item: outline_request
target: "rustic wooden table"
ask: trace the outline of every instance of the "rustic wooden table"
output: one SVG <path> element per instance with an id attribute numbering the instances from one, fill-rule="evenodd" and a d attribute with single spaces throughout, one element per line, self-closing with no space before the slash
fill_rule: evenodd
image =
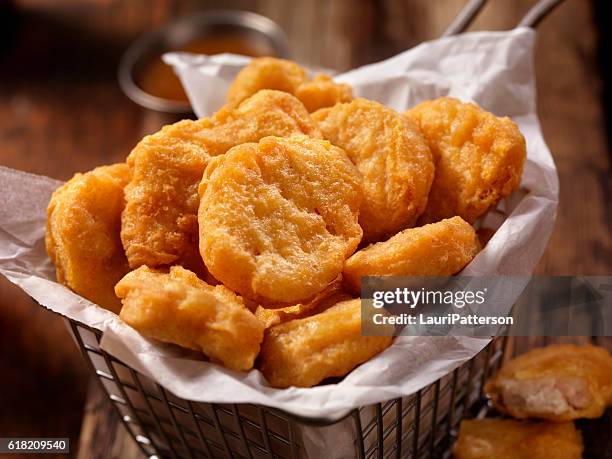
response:
<path id="1" fill-rule="evenodd" d="M 221 7 L 255 10 L 274 19 L 287 31 L 295 60 L 342 70 L 388 57 L 422 41 L 438 37 L 466 0 L 429 1 L 425 0 L 312 0 L 293 2 L 278 0 L 239 1 L 99 0 L 17 0 L 0 4 L 0 164 L 61 179 L 102 164 L 122 161 L 140 137 L 175 119 L 170 116 L 147 111 L 133 104 L 121 93 L 116 80 L 117 63 L 122 51 L 137 35 L 176 16 L 197 10 Z M 537 50 L 538 105 L 544 134 L 557 163 L 561 184 L 561 197 L 556 228 L 537 272 L 541 274 L 609 274 L 612 270 L 610 149 L 605 135 L 610 86 L 604 86 L 604 75 L 612 82 L 608 61 L 597 57 L 609 50 L 610 31 L 597 23 L 605 24 L 605 1 L 569 0 L 539 27 Z M 1 278 L 0 287 L 0 436 L 71 436 L 73 454 L 83 458 L 138 457 L 139 453 L 94 385 L 86 398 L 89 377 L 61 319 L 35 305 L 25 294 Z M 506 29 L 514 26 L 533 1 L 491 0 L 471 29 Z"/>

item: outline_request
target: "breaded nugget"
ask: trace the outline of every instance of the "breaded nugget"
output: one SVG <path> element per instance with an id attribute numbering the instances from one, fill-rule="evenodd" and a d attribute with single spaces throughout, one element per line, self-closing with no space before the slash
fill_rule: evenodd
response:
<path id="1" fill-rule="evenodd" d="M 526 418 L 531 417 L 559 421 L 571 420 L 581 418 L 599 418 L 604 412 L 606 407 L 612 405 L 612 358 L 606 349 L 590 345 L 552 345 L 547 347 L 534 349 L 513 359 L 504 365 L 497 375 L 487 382 L 485 390 L 496 408 L 516 418 Z"/>
<path id="2" fill-rule="evenodd" d="M 349 102 L 352 98 L 352 89 L 348 84 L 336 83 L 328 75 L 320 74 L 311 80 L 304 69 L 294 62 L 287 60 L 269 57 L 254 58 L 250 63 L 241 70 L 230 87 L 228 93 L 228 106 L 234 106 L 263 89 L 270 89 L 282 91 L 294 95 L 304 103 L 308 111 L 312 112 L 320 108 L 329 107 L 341 102 Z"/>
<path id="3" fill-rule="evenodd" d="M 306 71 L 300 66 L 294 62 L 288 60 L 270 57 L 261 57 L 250 60 L 252 61 L 240 71 L 231 85 L 228 91 L 228 104 L 233 107 L 263 89 L 271 89 L 294 94 L 299 86 L 309 80 Z"/>
<path id="4" fill-rule="evenodd" d="M 220 362 L 226 367 L 236 370 L 247 370 L 251 368 L 258 353 L 263 336 L 264 326 L 245 306 L 241 298 L 222 285 L 213 287 L 200 280 L 192 273 L 177 266 L 171 268 L 168 274 L 143 266 L 126 275 L 115 287 L 116 295 L 122 298 L 123 306 L 119 317 L 144 336 L 202 352 L 213 361 Z"/>
<path id="5" fill-rule="evenodd" d="M 255 309 L 255 314 L 264 324 L 266 328 L 295 319 L 306 317 L 323 311 L 339 302 L 351 299 L 351 296 L 346 293 L 341 291 L 342 283 L 342 277 L 338 275 L 338 278 L 328 286 L 309 300 L 292 305 L 268 306 L 265 307 L 260 305 Z"/>
<path id="6" fill-rule="evenodd" d="M 308 111 L 312 113 L 322 108 L 331 107 L 339 103 L 344 103 L 349 102 L 353 99 L 352 94 L 352 88 L 347 84 L 334 82 L 328 75 L 320 74 L 311 80 L 300 85 L 295 92 L 295 96 L 300 99 Z"/>
<path id="7" fill-rule="evenodd" d="M 321 297 L 317 295 L 314 300 L 290 306 L 286 306 L 274 309 L 265 308 L 259 305 L 255 311 L 255 316 L 263 322 L 266 328 L 293 320 L 311 316 L 322 312 L 339 302 L 353 299 L 350 295 L 346 293 L 338 291 L 328 296 Z"/>
<path id="8" fill-rule="evenodd" d="M 199 201 L 197 193 L 197 187 L 209 158 L 207 151 L 195 135 L 200 129 L 199 122 L 184 120 L 172 125 L 166 126 L 158 132 L 143 139 L 128 156 L 127 162 L 133 173 L 132 180 L 125 189 L 126 205 L 122 215 L 121 238 L 131 267 L 135 268 L 141 265 L 157 266 L 169 264 L 188 253 L 193 246 L 197 246 L 197 221 L 196 212 Z"/>
<path id="9" fill-rule="evenodd" d="M 206 170 L 200 186 L 201 205 L 199 209 L 200 253 L 212 275 L 233 290 L 262 303 L 295 302 L 307 299 L 323 289 L 335 279 L 341 271 L 344 259 L 354 251 L 360 241 L 362 233 L 357 221 L 358 211 L 362 198 L 361 177 L 342 150 L 323 140 L 297 135 L 288 138 L 266 137 L 257 144 L 251 143 L 235 147 L 222 157 L 213 158 Z"/>
<path id="10" fill-rule="evenodd" d="M 320 135 L 302 104 L 291 95 L 277 91 L 262 91 L 234 109 L 222 109 L 213 117 L 195 121 L 185 120 L 166 127 L 154 134 L 144 138 L 129 155 L 128 162 L 133 172 L 133 177 L 126 189 L 126 207 L 123 213 L 121 236 L 131 268 L 145 264 L 152 267 L 169 264 L 186 257 L 193 259 L 189 254 L 197 251 L 198 240 L 197 211 L 199 200 L 197 189 L 210 156 L 223 154 L 231 147 L 247 142 L 256 141 L 265 136 L 272 135 L 286 136 L 295 133 L 301 133 L 315 137 Z"/>
<path id="11" fill-rule="evenodd" d="M 389 347 L 393 340 L 393 336 L 362 336 L 361 331 L 361 303 L 360 298 L 339 303 L 323 312 L 303 319 L 293 320 L 267 329 L 261 351 L 261 370 L 272 387 L 283 388 L 292 386 L 307 387 L 314 386 L 326 378 L 334 376 L 344 376 L 357 366 Z"/>
<path id="12" fill-rule="evenodd" d="M 364 232 L 364 241 L 373 242 L 385 239 L 401 230 L 414 225 L 418 217 L 425 208 L 434 173 L 432 157 L 426 142 L 414 124 L 393 110 L 373 101 L 362 99 L 356 99 L 350 103 L 336 105 L 332 108 L 320 110 L 313 114 L 313 118 L 317 123 L 324 137 L 337 146 L 343 148 L 362 174 L 364 183 L 364 200 L 361 206 L 359 220 Z"/>
<path id="13" fill-rule="evenodd" d="M 581 459 L 583 448 L 581 435 L 572 422 L 561 423 L 520 421 L 509 419 L 483 419 L 479 420 L 462 420 L 460 427 L 459 436 L 453 448 L 453 459 Z"/>
<path id="14" fill-rule="evenodd" d="M 231 148 L 242 143 L 255 142 L 266 136 L 274 136 L 283 137 L 295 134 L 303 134 L 311 137 L 322 138 L 321 134 L 302 103 L 295 97 L 285 92 L 273 90 L 261 90 L 235 108 L 225 107 L 221 109 L 209 120 L 201 120 L 202 128 L 198 135 L 210 155 L 215 156 L 225 153 Z"/>
<path id="15" fill-rule="evenodd" d="M 369 246 L 359 251 L 346 260 L 343 272 L 343 276 L 346 284 L 352 291 L 359 292 L 361 288 L 361 277 L 366 276 L 449 276 L 458 272 L 466 266 L 478 252 L 480 247 L 476 233 L 470 225 L 459 217 L 455 217 L 421 227 L 406 229 L 384 242 L 380 242 Z"/>
<path id="16" fill-rule="evenodd" d="M 421 223 L 429 223 L 458 215 L 470 223 L 474 221 L 496 206 L 501 199 L 518 189 L 521 179 L 526 153 L 525 139 L 514 122 L 507 117 L 499 118 L 474 104 L 461 102 L 452 98 L 441 98 L 424 102 L 404 113 L 416 122 L 430 146 L 435 165 L 435 175 L 426 209 L 420 220 Z"/>
<path id="17" fill-rule="evenodd" d="M 129 270 L 119 235 L 120 231 L 120 218 L 124 203 L 123 189 L 130 177 L 129 168 L 124 163 L 108 166 L 102 166 L 84 174 L 77 174 L 53 193 L 47 209 L 47 229 L 45 237 L 47 251 L 56 268 L 57 280 L 78 294 L 99 305 L 114 312 L 119 312 L 120 302 L 114 293 L 114 286 Z"/>

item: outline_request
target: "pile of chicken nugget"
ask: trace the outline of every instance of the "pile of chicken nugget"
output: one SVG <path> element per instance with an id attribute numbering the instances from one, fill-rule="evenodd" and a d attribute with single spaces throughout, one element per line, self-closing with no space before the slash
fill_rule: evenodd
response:
<path id="1" fill-rule="evenodd" d="M 46 245 L 60 282 L 98 305 L 120 314 L 122 320 L 146 337 L 195 350 L 231 370 L 244 371 L 257 367 L 272 387 L 309 387 L 333 377 L 341 377 L 393 344 L 391 336 L 361 336 L 360 280 L 362 276 L 449 276 L 461 271 L 482 248 L 472 224 L 519 187 L 526 154 L 525 141 L 514 121 L 491 114 L 476 105 L 447 97 L 426 101 L 401 114 L 372 100 L 353 98 L 351 87 L 322 74 L 312 78 L 297 63 L 273 58 L 258 58 L 242 69 L 230 87 L 226 105 L 209 118 L 180 121 L 142 139 L 123 162 L 76 175 L 54 193 L 49 204 Z"/>

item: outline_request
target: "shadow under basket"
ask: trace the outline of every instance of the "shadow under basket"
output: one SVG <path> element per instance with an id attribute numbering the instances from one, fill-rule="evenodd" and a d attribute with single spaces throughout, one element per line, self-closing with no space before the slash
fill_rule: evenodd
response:
<path id="1" fill-rule="evenodd" d="M 224 404 L 193 402 L 176 397 L 149 378 L 139 373 L 111 355 L 100 349 L 101 332 L 75 321 L 66 319 L 85 358 L 128 431 L 146 456 L 162 458 L 305 458 L 313 455 L 317 436 L 325 435 L 325 429 L 340 429 L 353 435 L 338 435 L 338 441 L 347 444 L 334 445 L 350 456 L 361 458 L 431 458 L 446 457 L 460 422 L 463 418 L 473 416 L 486 407 L 486 400 L 483 395 L 484 382 L 501 366 L 507 345 L 507 337 L 496 338 L 474 357 L 450 373 L 412 395 L 354 409 L 344 418 L 331 422 L 325 419 L 301 418 L 278 409 L 252 404 Z M 317 456 L 325 455 L 325 451 L 318 451 Z"/>

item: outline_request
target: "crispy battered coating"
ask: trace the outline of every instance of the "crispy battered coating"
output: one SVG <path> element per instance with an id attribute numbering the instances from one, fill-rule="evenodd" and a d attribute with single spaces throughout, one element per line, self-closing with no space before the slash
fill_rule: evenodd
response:
<path id="1" fill-rule="evenodd" d="M 336 83 L 328 75 L 320 74 L 311 80 L 304 69 L 294 62 L 287 60 L 269 57 L 254 58 L 248 65 L 241 70 L 230 87 L 228 93 L 228 103 L 230 107 L 235 106 L 247 98 L 264 89 L 271 89 L 289 93 L 299 98 L 310 112 L 326 107 L 331 107 L 337 103 L 350 101 L 352 97 L 352 89 L 348 84 Z"/>
<path id="2" fill-rule="evenodd" d="M 581 459 L 583 448 L 581 435 L 572 422 L 561 423 L 520 421 L 509 419 L 483 419 L 479 420 L 462 420 L 458 438 L 453 448 L 453 459 Z"/>
<path id="3" fill-rule="evenodd" d="M 261 370 L 272 387 L 283 388 L 292 386 L 303 387 L 312 387 L 328 377 L 345 375 L 358 365 L 368 360 L 388 347 L 392 342 L 393 336 L 362 336 L 361 331 L 361 303 L 360 298 L 339 303 L 323 312 L 303 319 L 293 320 L 267 329 L 261 351 Z"/>
<path id="4" fill-rule="evenodd" d="M 258 306 L 255 312 L 256 317 L 263 322 L 266 328 L 293 320 L 311 316 L 322 312 L 339 302 L 353 299 L 350 295 L 346 293 L 337 291 L 329 296 L 320 297 L 318 294 L 314 300 L 290 306 L 286 306 L 274 309 L 266 308 L 262 306 Z"/>
<path id="5" fill-rule="evenodd" d="M 351 296 L 341 291 L 342 285 L 342 276 L 338 276 L 338 278 L 323 290 L 310 299 L 306 301 L 292 305 L 275 305 L 271 307 L 258 306 L 254 314 L 264 323 L 266 328 L 295 319 L 301 318 L 322 312 L 337 303 L 351 299 Z"/>
<path id="6" fill-rule="evenodd" d="M 336 105 L 332 108 L 320 110 L 313 114 L 313 118 L 317 123 L 324 137 L 336 145 L 344 149 L 363 176 L 364 184 L 364 200 L 361 206 L 359 220 L 364 232 L 364 241 L 373 242 L 385 239 L 401 230 L 414 225 L 419 215 L 424 211 L 434 174 L 432 157 L 426 142 L 414 124 L 393 110 L 373 101 L 362 99 L 356 99 L 350 103 Z"/>
<path id="7" fill-rule="evenodd" d="M 559 421 L 571 420 L 581 418 L 599 418 L 604 412 L 606 407 L 612 405 L 612 358 L 606 349 L 590 345 L 552 345 L 547 347 L 534 349 L 517 357 L 504 365 L 497 375 L 487 382 L 485 390 L 496 408 L 516 418 L 526 418 L 531 417 Z"/>
<path id="8" fill-rule="evenodd" d="M 461 102 L 452 98 L 441 98 L 424 102 L 404 113 L 416 122 L 429 144 L 435 163 L 435 175 L 426 209 L 420 221 L 425 224 L 458 215 L 471 223 L 496 206 L 498 202 L 519 187 L 526 155 L 525 139 L 514 122 L 507 117 L 499 118 L 474 104 Z"/>
<path id="9" fill-rule="evenodd" d="M 192 273 L 178 266 L 172 267 L 168 274 L 143 266 L 126 275 L 115 287 L 116 294 L 122 299 L 123 305 L 120 316 L 126 323 L 147 337 L 202 352 L 212 360 L 234 370 L 247 370 L 251 368 L 258 353 L 263 336 L 264 326 L 245 306 L 241 298 L 222 285 L 213 287 L 207 284 Z"/>
<path id="10" fill-rule="evenodd" d="M 47 251 L 56 268 L 57 280 L 78 294 L 99 305 L 114 312 L 119 312 L 120 302 L 113 290 L 115 284 L 129 269 L 119 235 L 120 229 L 120 217 L 124 204 L 123 190 L 130 178 L 129 169 L 124 163 L 108 166 L 102 166 L 84 174 L 77 174 L 53 193 L 47 209 L 47 229 L 45 237 Z"/>
<path id="11" fill-rule="evenodd" d="M 250 60 L 252 61 L 240 71 L 231 85 L 228 91 L 228 105 L 234 106 L 263 89 L 271 89 L 294 94 L 299 86 L 309 80 L 305 70 L 300 66 L 294 62 L 287 60 L 270 57 L 261 57 Z"/>
<path id="12" fill-rule="evenodd" d="M 345 103 L 349 102 L 353 99 L 352 94 L 352 89 L 348 84 L 340 83 L 335 83 L 329 75 L 320 74 L 311 80 L 302 84 L 296 89 L 295 96 L 300 99 L 308 111 L 312 113 L 322 108 L 331 107 L 339 103 Z"/>
<path id="13" fill-rule="evenodd" d="M 261 90 L 235 108 L 225 107 L 221 109 L 209 120 L 201 120 L 202 128 L 198 135 L 211 156 L 223 154 L 236 145 L 249 142 L 256 142 L 267 136 L 285 137 L 294 134 L 303 134 L 311 137 L 322 138 L 321 134 L 302 103 L 291 95 L 284 92 L 273 90 Z"/>
<path id="14" fill-rule="evenodd" d="M 459 217 L 455 217 L 421 227 L 406 229 L 384 242 L 379 242 L 359 251 L 345 261 L 343 275 L 346 285 L 355 292 L 359 292 L 361 288 L 361 277 L 366 276 L 449 276 L 458 272 L 466 266 L 478 252 L 480 247 L 476 233 L 470 225 Z"/>
<path id="15" fill-rule="evenodd" d="M 122 215 L 121 237 L 131 268 L 143 265 L 156 266 L 169 264 L 190 252 L 190 248 L 197 245 L 197 222 L 196 211 L 198 204 L 197 187 L 209 158 L 206 148 L 198 140 L 196 134 L 200 130 L 199 123 L 189 120 L 184 120 L 172 125 L 166 126 L 158 132 L 143 139 L 128 156 L 127 162 L 133 173 L 132 180 L 125 189 L 126 205 Z"/>
<path id="16" fill-rule="evenodd" d="M 235 147 L 222 157 L 213 158 L 206 170 L 200 186 L 201 203 L 199 210 L 200 240 L 200 253 L 212 275 L 233 290 L 261 303 L 296 302 L 309 298 L 329 285 L 340 273 L 345 258 L 355 251 L 363 233 L 357 222 L 358 210 L 362 198 L 361 177 L 342 150 L 323 140 L 296 135 L 289 138 L 266 137 L 257 144 L 251 143 Z"/>
<path id="17" fill-rule="evenodd" d="M 197 121 L 185 120 L 166 127 L 154 134 L 144 138 L 130 154 L 127 161 L 133 172 L 133 177 L 126 189 L 126 207 L 123 213 L 121 236 L 131 268 L 145 264 L 152 267 L 166 265 L 185 258 L 194 259 L 190 254 L 197 252 L 198 238 L 197 211 L 199 203 L 197 188 L 211 155 L 220 155 L 235 145 L 258 140 L 264 136 L 273 135 L 285 136 L 295 133 L 301 133 L 315 137 L 321 137 L 302 104 L 291 95 L 277 91 L 262 91 L 234 109 L 222 109 L 215 116 Z"/>

